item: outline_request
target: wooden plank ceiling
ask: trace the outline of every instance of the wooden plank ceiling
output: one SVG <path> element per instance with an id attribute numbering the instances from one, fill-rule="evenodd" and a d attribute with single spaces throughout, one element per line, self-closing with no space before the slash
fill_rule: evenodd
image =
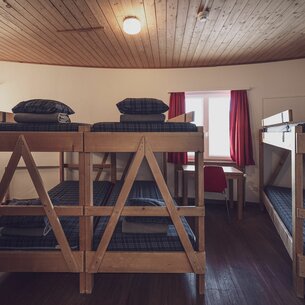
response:
<path id="1" fill-rule="evenodd" d="M 0 0 L 0 60 L 5 61 L 95 67 L 135 68 L 198 67 L 274 61 L 305 57 L 305 0 L 211 0 L 207 1 L 193 0 L 43 0 Z M 132 36 L 125 34 L 122 30 L 122 21 L 127 16 L 137 16 L 142 24 L 142 30 L 140 34 Z M 209 13 L 206 21 L 200 22 L 196 17 L 199 10 L 207 6 Z"/>

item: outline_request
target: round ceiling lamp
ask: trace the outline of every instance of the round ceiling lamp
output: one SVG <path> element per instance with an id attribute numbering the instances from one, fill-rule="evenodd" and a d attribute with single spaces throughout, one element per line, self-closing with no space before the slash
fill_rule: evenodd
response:
<path id="1" fill-rule="evenodd" d="M 123 22 L 123 28 L 124 32 L 130 35 L 134 35 L 139 33 L 141 30 L 141 24 L 139 20 L 135 17 L 126 17 Z"/>

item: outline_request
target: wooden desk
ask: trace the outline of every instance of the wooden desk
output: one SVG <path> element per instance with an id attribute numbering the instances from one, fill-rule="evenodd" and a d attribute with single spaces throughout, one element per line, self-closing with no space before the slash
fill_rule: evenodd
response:
<path id="1" fill-rule="evenodd" d="M 244 193 L 244 189 L 243 185 L 244 179 L 244 173 L 234 167 L 230 166 L 222 166 L 223 169 L 226 177 L 228 181 L 229 191 L 229 198 L 230 206 L 233 207 L 233 180 L 237 180 L 237 193 L 238 213 L 238 220 L 241 220 L 243 216 Z M 193 165 L 183 165 L 182 167 L 183 183 L 183 204 L 187 206 L 188 198 L 188 177 L 190 174 L 194 174 L 195 170 L 195 166 Z"/>

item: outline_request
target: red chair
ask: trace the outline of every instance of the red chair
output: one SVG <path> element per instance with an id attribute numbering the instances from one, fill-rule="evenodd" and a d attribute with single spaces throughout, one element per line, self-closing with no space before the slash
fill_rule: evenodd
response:
<path id="1" fill-rule="evenodd" d="M 226 190 L 227 187 L 227 183 L 225 175 L 222 167 L 220 166 L 204 166 L 204 191 L 207 192 L 216 193 L 220 193 L 224 195 L 225 197 L 225 201 L 228 217 L 230 221 L 230 216 L 228 202 L 225 190 Z"/>

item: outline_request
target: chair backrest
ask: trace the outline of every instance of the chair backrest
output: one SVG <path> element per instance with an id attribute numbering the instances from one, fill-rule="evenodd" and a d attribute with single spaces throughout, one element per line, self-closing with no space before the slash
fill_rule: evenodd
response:
<path id="1" fill-rule="evenodd" d="M 204 166 L 204 191 L 207 192 L 213 192 L 222 193 L 227 188 L 227 184 L 225 175 L 222 167 L 220 166 Z"/>

